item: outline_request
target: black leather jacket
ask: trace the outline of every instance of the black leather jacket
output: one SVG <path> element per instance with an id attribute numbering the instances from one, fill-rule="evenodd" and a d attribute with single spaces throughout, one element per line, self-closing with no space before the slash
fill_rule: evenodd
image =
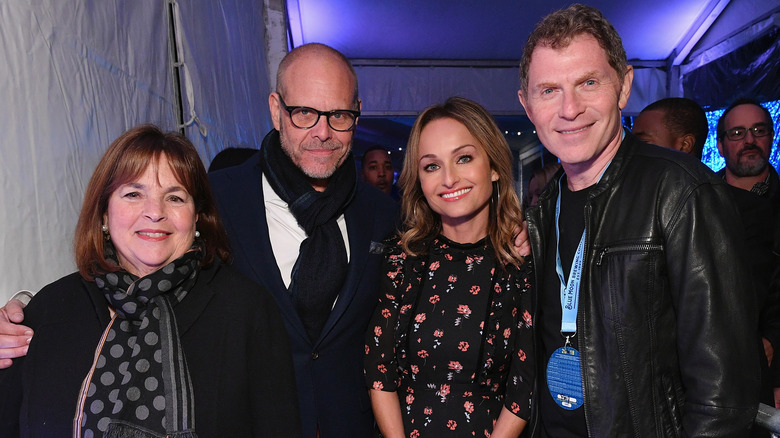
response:
<path id="1" fill-rule="evenodd" d="M 759 382 L 757 310 L 746 265 L 742 260 L 742 228 L 724 182 L 690 156 L 643 143 L 627 132 L 618 152 L 587 201 L 585 209 L 586 238 L 585 257 L 577 321 L 583 380 L 585 416 L 589 437 L 746 437 L 757 411 Z M 556 269 L 544 265 L 548 239 L 555 239 L 552 226 L 559 183 L 557 175 L 541 195 L 539 204 L 526 212 L 539 293 L 547 291 L 543 283 L 545 269 Z M 550 396 L 541 380 L 534 391 L 537 397 Z M 538 437 L 538 412 L 532 418 L 530 432 Z"/>

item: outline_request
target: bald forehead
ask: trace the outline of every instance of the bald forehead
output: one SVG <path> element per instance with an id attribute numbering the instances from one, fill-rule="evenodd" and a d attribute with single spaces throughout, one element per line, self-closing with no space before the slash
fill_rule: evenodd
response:
<path id="1" fill-rule="evenodd" d="M 277 91 L 283 94 L 289 91 L 289 88 L 298 85 L 295 81 L 318 80 L 330 80 L 334 86 L 346 86 L 350 91 L 349 99 L 356 99 L 356 77 L 354 71 L 346 59 L 337 52 L 325 46 L 315 45 L 306 45 L 297 48 L 290 52 L 282 61 L 279 68 L 277 80 Z"/>

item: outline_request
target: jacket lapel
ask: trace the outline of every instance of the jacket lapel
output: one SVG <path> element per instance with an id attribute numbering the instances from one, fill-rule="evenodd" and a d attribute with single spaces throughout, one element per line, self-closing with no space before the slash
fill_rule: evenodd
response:
<path id="1" fill-rule="evenodd" d="M 337 301 L 321 333 L 318 343 L 324 339 L 347 310 L 357 291 L 368 257 L 372 231 L 374 226 L 375 215 L 365 213 L 374 209 L 366 207 L 367 203 L 358 202 L 357 198 L 361 197 L 362 191 L 359 184 L 355 198 L 346 209 L 345 214 L 350 250 L 350 258 L 347 275 L 344 285 L 340 291 Z"/>

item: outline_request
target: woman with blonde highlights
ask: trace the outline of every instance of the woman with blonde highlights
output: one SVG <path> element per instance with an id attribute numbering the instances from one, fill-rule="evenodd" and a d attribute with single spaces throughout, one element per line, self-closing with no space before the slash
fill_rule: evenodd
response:
<path id="1" fill-rule="evenodd" d="M 511 152 L 502 134 L 486 110 L 471 100 L 455 97 L 427 109 L 417 118 L 411 133 L 400 178 L 404 231 L 388 240 L 379 303 L 366 336 L 366 378 L 378 426 L 384 437 L 468 436 L 518 437 L 529 418 L 533 373 L 530 301 L 531 266 L 513 252 L 514 231 L 521 220 L 520 204 L 513 188 Z"/>

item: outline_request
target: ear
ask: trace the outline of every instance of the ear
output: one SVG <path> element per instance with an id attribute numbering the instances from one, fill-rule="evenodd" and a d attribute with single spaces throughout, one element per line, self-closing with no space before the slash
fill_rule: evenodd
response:
<path id="1" fill-rule="evenodd" d="M 723 148 L 722 141 L 723 141 L 722 137 L 717 139 L 716 144 L 720 155 L 725 158 L 724 150 Z"/>
<path id="2" fill-rule="evenodd" d="M 533 124 L 534 122 L 531 109 L 530 109 L 525 95 L 522 89 L 518 91 L 518 96 L 519 100 L 525 111 L 527 116 L 532 123 Z"/>
<path id="3" fill-rule="evenodd" d="M 692 150 L 695 143 L 695 137 L 691 134 L 685 134 L 680 141 L 679 150 L 687 154 L 690 154 Z"/>
<path id="4" fill-rule="evenodd" d="M 494 170 L 491 169 L 491 181 L 494 182 L 498 181 L 500 178 L 499 173 Z"/>
<path id="5" fill-rule="evenodd" d="M 279 94 L 273 91 L 269 96 L 268 102 L 273 124 L 276 130 L 280 130 L 281 123 L 280 114 L 281 107 L 281 103 L 279 99 Z"/>
<path id="6" fill-rule="evenodd" d="M 633 79 L 634 73 L 633 66 L 629 65 L 628 64 L 621 88 L 619 96 L 618 104 L 620 109 L 623 110 L 627 104 L 628 98 L 629 100 Z"/>

